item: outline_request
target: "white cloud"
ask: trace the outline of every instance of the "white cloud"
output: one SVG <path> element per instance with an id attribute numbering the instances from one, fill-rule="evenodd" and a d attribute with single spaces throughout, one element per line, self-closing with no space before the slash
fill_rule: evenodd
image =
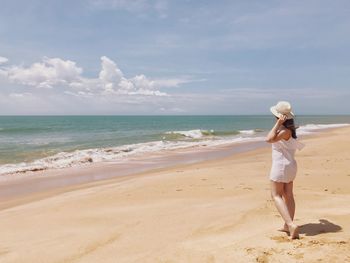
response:
<path id="1" fill-rule="evenodd" d="M 139 95 L 154 96 L 168 96 L 168 94 L 163 92 L 161 92 L 157 90 L 155 90 L 141 89 L 143 88 L 139 89 L 135 91 L 130 92 L 129 94 L 135 95 Z"/>
<path id="2" fill-rule="evenodd" d="M 3 78 L 7 78 L 7 72 L 4 70 L 0 68 L 0 80 Z M 0 65 L 3 64 L 7 63 L 8 61 L 9 60 L 5 57 L 0 56 Z"/>
<path id="3" fill-rule="evenodd" d="M 121 71 L 117 66 L 116 63 L 105 56 L 102 56 L 101 59 L 102 62 L 101 65 L 102 68 L 99 74 L 99 78 L 102 82 L 107 83 L 118 83 L 120 82 L 122 77 L 123 77 L 123 73 Z"/>
<path id="4" fill-rule="evenodd" d="M 119 83 L 119 87 L 123 90 L 132 90 L 134 87 L 133 83 L 127 79 L 123 77 L 122 77 L 120 82 Z"/>
<path id="5" fill-rule="evenodd" d="M 154 87 L 154 81 L 147 79 L 147 77 L 145 75 L 141 74 L 142 75 L 138 75 L 133 78 L 132 79 L 132 83 L 133 81 L 134 85 L 140 89 L 153 89 Z"/>
<path id="6" fill-rule="evenodd" d="M 8 62 L 8 59 L 5 57 L 0 56 L 0 64 L 4 64 L 4 63 Z"/>
<path id="7" fill-rule="evenodd" d="M 155 79 L 151 80 L 146 77 L 146 76 L 142 74 L 134 77 L 131 80 L 135 87 L 139 89 L 145 89 L 152 90 L 160 88 L 177 87 L 181 85 L 182 84 L 195 81 L 190 79 L 186 77 L 180 78 L 160 79 Z"/>
<path id="8" fill-rule="evenodd" d="M 77 97 L 82 97 L 86 98 L 89 97 L 93 97 L 94 95 L 94 94 L 90 92 L 80 91 L 75 92 L 69 91 L 64 91 L 64 95 L 65 94 Z"/>
<path id="9" fill-rule="evenodd" d="M 32 86 L 40 88 L 52 88 L 56 85 L 69 83 L 77 79 L 82 72 L 81 68 L 77 67 L 75 62 L 68 60 L 63 60 L 59 58 L 44 58 L 42 62 L 35 63 L 28 67 L 18 66 L 13 66 L 3 69 L 7 72 L 7 76 L 10 82 L 19 84 Z"/>
<path id="10" fill-rule="evenodd" d="M 102 68 L 99 74 L 100 85 L 102 86 L 104 94 L 118 94 L 116 93 L 126 94 L 134 90 L 135 87 L 131 81 L 125 78 L 122 72 L 118 67 L 116 63 L 107 57 L 102 55 L 101 60 L 101 68 Z"/>
<path id="11" fill-rule="evenodd" d="M 171 87 L 177 87 L 183 83 L 190 82 L 191 80 L 187 78 L 159 79 L 151 79 L 147 78 L 144 74 L 137 75 L 129 79 L 125 77 L 123 73 L 118 67 L 116 63 L 104 55 L 101 59 L 101 70 L 99 74 L 99 83 L 94 87 L 98 86 L 102 88 L 102 94 L 106 95 L 115 94 L 141 95 L 150 96 L 164 96 L 168 95 L 164 92 L 162 92 L 158 89 L 164 88 Z"/>
<path id="12" fill-rule="evenodd" d="M 160 79 L 155 79 L 153 85 L 155 88 L 160 87 L 167 88 L 167 87 L 171 88 L 174 87 L 178 87 L 182 84 L 193 82 L 197 82 L 206 81 L 206 79 L 195 79 L 197 80 L 192 79 L 189 77 L 180 77 L 182 78 L 178 78 Z"/>
<path id="13" fill-rule="evenodd" d="M 162 88 L 177 87 L 181 84 L 193 81 L 188 78 L 154 79 L 150 79 L 143 74 L 137 75 L 131 78 L 126 78 L 121 70 L 113 60 L 105 56 L 101 56 L 101 69 L 97 78 L 89 78 L 82 76 L 83 69 L 77 66 L 75 62 L 68 60 L 63 60 L 59 58 L 44 58 L 41 62 L 37 62 L 27 67 L 14 65 L 7 67 L 0 67 L 0 74 L 11 83 L 40 88 L 49 88 L 60 87 L 64 94 L 84 97 L 98 95 L 104 96 L 117 95 L 132 95 L 155 96 L 167 96 L 168 94 L 159 90 Z"/>

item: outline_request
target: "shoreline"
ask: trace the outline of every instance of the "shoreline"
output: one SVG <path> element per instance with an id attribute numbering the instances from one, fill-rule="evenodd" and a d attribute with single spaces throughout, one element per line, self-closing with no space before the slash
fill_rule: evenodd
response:
<path id="1" fill-rule="evenodd" d="M 0 181 L 0 209 L 10 207 L 14 204 L 20 204 L 27 199 L 36 200 L 43 197 L 51 196 L 58 193 L 83 188 L 88 185 L 92 185 L 105 182 L 111 180 L 126 180 L 130 178 L 141 176 L 145 174 L 161 171 L 194 164 L 198 164 L 218 160 L 240 154 L 254 151 L 268 147 L 269 144 L 262 142 L 241 142 L 243 143 L 223 145 L 207 148 L 200 149 L 196 148 L 179 149 L 160 153 L 156 153 L 146 158 L 136 158 L 128 163 L 103 162 L 77 167 L 71 167 L 33 172 L 28 172 L 21 179 L 21 174 L 16 174 L 16 178 Z"/>
<path id="2" fill-rule="evenodd" d="M 162 140 L 146 141 L 128 144 L 124 143 L 118 146 L 95 146 L 95 148 L 72 149 L 71 151 L 59 150 L 49 155 L 38 157 L 34 151 L 34 157 L 29 154 L 25 148 L 22 149 L 24 156 L 28 155 L 30 161 L 20 160 L 16 162 L 2 163 L 0 166 L 0 181 L 20 177 L 24 177 L 31 173 L 61 169 L 73 167 L 84 167 L 84 166 L 109 163 L 127 163 L 130 158 L 132 160 L 154 155 L 186 151 L 187 152 L 193 149 L 199 152 L 204 151 L 215 151 L 215 148 L 226 147 L 234 147 L 243 143 L 256 143 L 262 141 L 266 135 L 267 130 L 260 129 L 256 129 L 225 131 L 205 130 L 199 129 L 179 131 L 163 132 L 163 134 L 178 137 L 177 139 L 163 137 Z M 332 128 L 336 128 L 349 126 L 349 123 L 333 123 L 328 124 L 306 124 L 298 127 L 298 135 L 306 135 Z M 48 142 L 48 138 L 40 139 L 35 137 L 34 145 L 41 142 Z M 7 160 L 11 160 L 11 155 L 7 155 L 5 149 L 6 157 L 1 156 Z M 236 134 L 233 136 L 222 136 L 222 134 Z M 62 138 L 63 142 L 68 138 Z M 28 144 L 27 138 L 24 144 Z M 73 140 L 71 144 L 75 145 Z M 6 135 L 2 140 L 6 139 Z"/>
<path id="3" fill-rule="evenodd" d="M 236 156 L 239 158 L 243 153 L 253 154 L 270 147 L 269 143 L 258 141 L 254 142 L 245 142 L 214 146 L 207 148 L 189 147 L 191 148 L 170 150 L 159 153 L 154 153 L 146 158 L 134 158 L 128 163 L 106 162 L 94 163 L 84 166 L 70 167 L 32 172 L 26 172 L 23 177 L 19 174 L 15 174 L 16 177 L 6 180 L 0 181 L 0 209 L 8 208 L 17 205 L 25 203 L 29 200 L 34 201 L 61 193 L 105 183 L 109 181 L 118 180 L 122 181 L 161 171 L 166 171 L 198 164 L 199 165 L 222 160 Z M 311 135 L 312 137 L 325 136 L 333 130 L 348 128 L 346 127 L 338 127 L 325 129 Z M 309 138 L 309 134 L 299 136 L 301 140 Z"/>
<path id="4" fill-rule="evenodd" d="M 295 194 L 297 207 L 296 220 L 301 229 L 301 240 L 290 241 L 286 235 L 276 230 L 283 224 L 270 198 L 268 175 L 271 160 L 270 149 L 263 148 L 209 161 L 161 169 L 130 176 L 126 180 L 117 178 L 81 185 L 76 189 L 71 189 L 34 200 L 25 197 L 22 203 L 0 210 L 0 229 L 4 242 L 0 250 L 0 262 L 97 262 L 204 262 L 288 262 L 345 262 L 350 259 L 348 252 L 350 248 L 350 175 L 349 170 L 350 150 L 350 128 L 338 128 L 303 139 L 307 146 L 296 155 L 299 170 L 295 183 Z"/>

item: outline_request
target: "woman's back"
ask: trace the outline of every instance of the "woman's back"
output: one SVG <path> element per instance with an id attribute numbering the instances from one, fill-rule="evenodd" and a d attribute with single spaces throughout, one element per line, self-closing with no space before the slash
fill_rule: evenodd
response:
<path id="1" fill-rule="evenodd" d="M 288 141 L 283 139 L 276 142 L 272 143 L 272 166 L 270 175 L 270 179 L 277 182 L 284 182 L 286 183 L 291 181 L 295 178 L 297 170 L 297 164 L 294 158 L 295 152 L 298 148 L 300 150 L 305 146 L 295 139 L 291 137 Z"/>

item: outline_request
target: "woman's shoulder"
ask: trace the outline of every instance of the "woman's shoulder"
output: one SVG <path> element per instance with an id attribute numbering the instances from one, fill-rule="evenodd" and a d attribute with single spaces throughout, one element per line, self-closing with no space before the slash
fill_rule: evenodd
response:
<path id="1" fill-rule="evenodd" d="M 279 131 L 279 133 L 283 133 L 283 138 L 284 140 L 288 140 L 292 137 L 292 133 L 291 130 L 288 129 L 282 126 Z"/>
<path id="2" fill-rule="evenodd" d="M 283 126 L 282 125 L 279 129 L 279 131 L 285 131 L 291 133 L 291 130 Z"/>

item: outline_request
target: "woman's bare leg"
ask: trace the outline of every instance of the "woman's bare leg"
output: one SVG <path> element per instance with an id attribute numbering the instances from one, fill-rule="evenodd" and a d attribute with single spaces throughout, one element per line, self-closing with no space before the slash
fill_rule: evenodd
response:
<path id="1" fill-rule="evenodd" d="M 293 192 L 293 180 L 292 182 L 286 183 L 285 182 L 284 187 L 283 198 L 287 206 L 291 219 L 294 220 L 295 210 L 295 202 Z M 285 222 L 283 229 L 280 230 L 289 233 L 289 229 L 287 224 Z"/>
<path id="2" fill-rule="evenodd" d="M 284 183 L 277 182 L 271 181 L 271 195 L 273 200 L 274 200 L 276 207 L 283 219 L 287 225 L 291 225 L 293 222 L 288 210 L 288 208 L 286 204 L 283 199 L 284 191 Z"/>
<path id="3" fill-rule="evenodd" d="M 277 209 L 288 227 L 291 234 L 292 238 L 297 238 L 298 236 L 298 229 L 297 225 L 295 225 L 291 216 L 288 208 L 286 203 L 283 199 L 284 194 L 285 196 L 284 189 L 284 183 L 282 183 L 271 181 L 271 194 L 272 198 L 274 201 Z"/>

